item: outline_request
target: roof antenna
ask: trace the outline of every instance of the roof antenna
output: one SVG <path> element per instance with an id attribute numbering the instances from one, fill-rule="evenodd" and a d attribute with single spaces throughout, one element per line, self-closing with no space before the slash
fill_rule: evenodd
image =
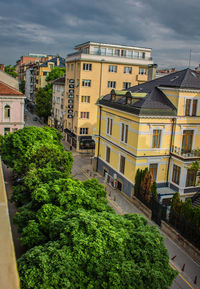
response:
<path id="1" fill-rule="evenodd" d="M 191 54 L 192 50 L 190 48 L 189 57 L 189 61 L 188 68 L 190 68 L 191 60 Z"/>

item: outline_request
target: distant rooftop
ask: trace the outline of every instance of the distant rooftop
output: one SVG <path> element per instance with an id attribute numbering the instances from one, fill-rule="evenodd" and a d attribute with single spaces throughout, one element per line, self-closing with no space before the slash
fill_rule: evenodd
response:
<path id="1" fill-rule="evenodd" d="M 59 56 L 54 58 L 53 58 L 41 64 L 40 67 L 47 67 L 48 65 L 48 63 L 54 63 L 55 67 L 59 67 L 64 68 L 65 66 L 65 59 Z M 57 61 L 59 58 L 59 63 L 57 66 L 58 61 Z"/>
<path id="2" fill-rule="evenodd" d="M 85 42 L 81 44 L 76 45 L 75 48 L 76 49 L 78 49 L 85 46 L 90 45 L 100 46 L 104 47 L 103 46 L 115 48 L 118 47 L 118 48 L 131 49 L 142 50 L 146 50 L 150 51 L 152 50 L 151 48 L 147 48 L 143 47 L 133 46 L 118 44 L 113 44 L 101 42 L 97 42 L 87 41 L 89 42 Z"/>

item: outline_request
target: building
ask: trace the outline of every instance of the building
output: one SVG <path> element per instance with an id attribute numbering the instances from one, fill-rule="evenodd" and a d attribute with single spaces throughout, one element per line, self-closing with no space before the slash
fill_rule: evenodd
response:
<path id="1" fill-rule="evenodd" d="M 25 96 L 16 89 L 12 87 L 1 81 L 1 78 L 0 80 L 0 135 L 4 135 L 10 132 L 13 132 L 24 127 L 24 102 Z"/>
<path id="2" fill-rule="evenodd" d="M 53 126 L 61 130 L 63 130 L 64 126 L 64 119 L 65 109 L 64 105 L 65 93 L 65 74 L 64 76 L 53 81 L 53 85 L 52 104 L 52 114 L 50 119 L 49 120 L 49 125 L 52 126 Z"/>
<path id="3" fill-rule="evenodd" d="M 96 143 L 94 164 L 97 170 L 103 175 L 107 174 L 107 180 L 129 196 L 134 193 L 134 187 L 135 177 L 137 169 L 149 168 L 158 186 L 158 192 L 162 199 L 172 197 L 174 192 L 179 192 L 183 199 L 192 196 L 196 191 L 200 191 L 200 187 L 196 187 L 196 174 L 189 169 L 189 165 L 194 161 L 200 159 L 197 149 L 200 148 L 200 74 L 189 69 L 185 69 L 151 81 L 135 86 L 123 91 L 113 90 L 98 101 L 98 119 L 95 133 Z"/>
<path id="4" fill-rule="evenodd" d="M 54 57 L 54 56 L 49 55 L 45 54 L 37 54 L 29 53 L 28 56 L 21 56 L 19 60 L 16 63 L 16 71 L 18 74 L 18 78 L 19 82 L 27 80 L 26 79 L 26 70 L 29 64 L 40 62 L 43 62 L 48 60 Z"/>
<path id="5" fill-rule="evenodd" d="M 174 68 L 163 68 L 165 69 L 160 69 L 156 71 L 156 77 L 154 78 L 157 78 L 162 77 L 167 75 L 178 71 L 179 70 L 177 70 Z"/>
<path id="6" fill-rule="evenodd" d="M 26 78 L 25 93 L 27 97 L 28 100 L 35 103 L 35 99 L 37 90 L 41 87 L 45 87 L 46 83 L 47 85 L 46 78 L 53 68 L 57 67 L 64 68 L 65 66 L 65 59 L 59 56 L 56 57 L 52 58 L 51 59 L 44 62 L 40 62 L 34 63 L 27 65 L 26 74 Z"/>
<path id="7" fill-rule="evenodd" d="M 112 88 L 118 90 L 123 89 L 127 89 L 132 86 L 147 81 L 149 76 L 152 78 L 156 71 L 156 67 L 153 63 L 151 55 L 151 49 L 131 46 L 107 44 L 106 43 L 86 42 L 75 47 L 76 52 L 75 52 L 66 56 L 66 101 L 65 105 L 66 107 L 65 124 L 66 140 L 78 151 L 82 151 L 85 149 L 94 149 L 94 143 L 92 136 L 93 128 L 95 127 L 97 118 L 97 110 L 96 103 L 99 97 L 109 92 Z"/>

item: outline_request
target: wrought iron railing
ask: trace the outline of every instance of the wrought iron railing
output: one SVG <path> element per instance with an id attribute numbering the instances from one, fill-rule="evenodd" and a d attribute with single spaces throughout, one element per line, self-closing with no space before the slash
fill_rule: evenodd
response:
<path id="1" fill-rule="evenodd" d="M 200 151 L 196 149 L 197 150 L 189 150 L 175 146 L 172 146 L 172 153 L 187 158 L 200 158 Z"/>

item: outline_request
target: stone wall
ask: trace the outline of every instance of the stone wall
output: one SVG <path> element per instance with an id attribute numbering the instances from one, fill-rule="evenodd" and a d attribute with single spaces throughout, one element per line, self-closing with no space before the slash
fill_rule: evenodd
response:
<path id="1" fill-rule="evenodd" d="M 178 232 L 165 222 L 163 221 L 161 221 L 161 230 L 168 236 L 180 247 L 184 249 L 191 258 L 199 264 L 200 264 L 200 251 L 195 247 L 181 235 Z"/>

